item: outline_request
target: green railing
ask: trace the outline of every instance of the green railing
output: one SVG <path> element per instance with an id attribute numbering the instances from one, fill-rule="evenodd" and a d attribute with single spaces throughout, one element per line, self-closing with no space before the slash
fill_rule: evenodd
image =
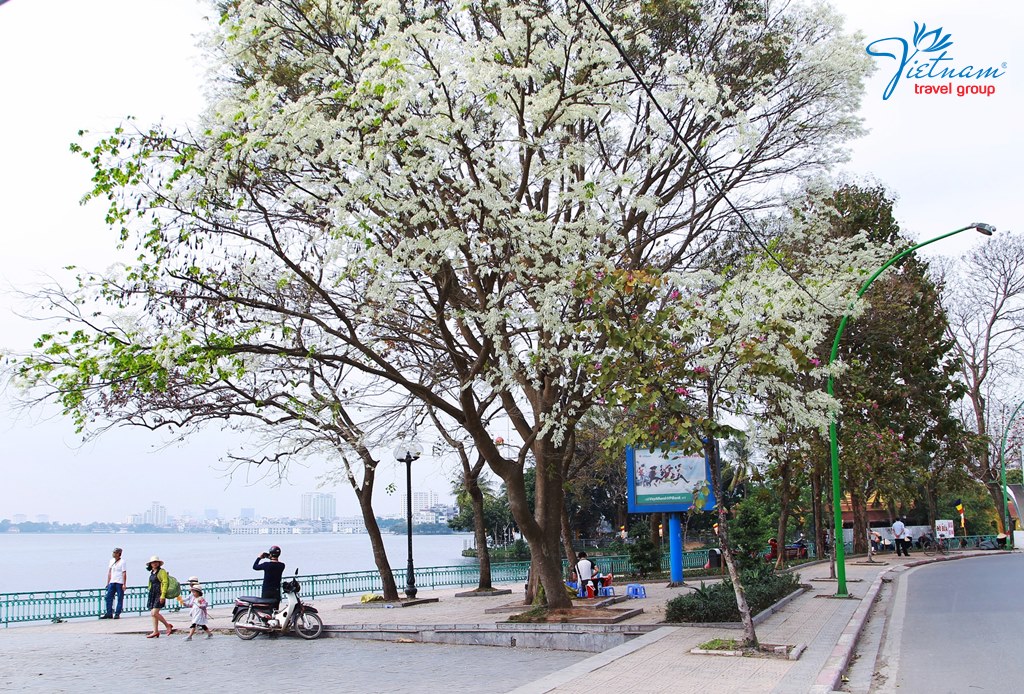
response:
<path id="1" fill-rule="evenodd" d="M 105 588 L 9 593 L 0 593 L 0 621 L 4 624 L 38 621 L 57 621 L 78 618 L 97 617 L 105 611 Z M 303 596 L 310 600 L 321 597 L 383 592 L 381 577 L 377 570 L 300 576 Z M 417 568 L 415 572 L 417 586 L 424 589 L 477 585 L 480 571 L 475 563 L 462 565 Z M 213 607 L 231 605 L 239 596 L 260 594 L 263 579 L 257 579 L 204 582 L 204 593 Z M 494 584 L 524 583 L 527 579 L 530 563 L 526 561 L 491 564 L 491 579 Z M 144 586 L 131 586 L 125 590 L 124 612 L 141 614 L 146 611 L 148 588 Z M 601 571 L 627 576 L 634 572 L 627 555 L 596 556 Z M 702 568 L 708 562 L 708 549 L 684 552 L 684 569 Z M 176 600 L 169 600 L 165 610 L 174 611 L 180 609 Z M 400 570 L 395 573 L 401 591 L 404 572 Z M 668 554 L 662 557 L 662 570 L 668 570 Z M 563 560 L 564 575 L 569 576 L 568 562 Z"/>

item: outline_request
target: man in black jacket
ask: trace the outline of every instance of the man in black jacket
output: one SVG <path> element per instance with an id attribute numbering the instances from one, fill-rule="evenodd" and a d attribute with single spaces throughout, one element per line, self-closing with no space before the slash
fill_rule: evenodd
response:
<path id="1" fill-rule="evenodd" d="M 279 560 L 281 548 L 276 545 L 258 556 L 253 565 L 253 570 L 264 571 L 264 576 L 261 597 L 280 601 L 281 595 L 282 576 L 286 565 Z"/>

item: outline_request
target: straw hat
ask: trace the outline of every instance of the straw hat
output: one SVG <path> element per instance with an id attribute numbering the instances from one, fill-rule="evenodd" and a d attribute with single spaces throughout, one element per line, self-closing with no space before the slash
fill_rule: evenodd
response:
<path id="1" fill-rule="evenodd" d="M 156 563 L 158 562 L 162 564 L 164 562 L 156 555 L 152 555 L 148 561 L 148 563 Z"/>

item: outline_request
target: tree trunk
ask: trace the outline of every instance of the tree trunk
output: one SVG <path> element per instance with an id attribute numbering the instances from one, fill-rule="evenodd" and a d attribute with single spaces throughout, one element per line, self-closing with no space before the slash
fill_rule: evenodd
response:
<path id="1" fill-rule="evenodd" d="M 383 597 L 385 601 L 393 602 L 400 600 L 394 576 L 388 560 L 380 529 L 377 523 L 370 499 L 373 497 L 368 493 L 356 493 L 365 527 L 370 539 L 375 564 L 381 577 Z M 372 476 L 370 484 L 372 485 Z"/>
<path id="2" fill-rule="evenodd" d="M 561 516 L 561 535 L 563 546 L 563 550 L 569 566 L 572 567 L 575 563 L 576 558 L 572 544 L 571 527 L 569 522 L 568 511 L 563 504 L 563 510 Z"/>
<path id="3" fill-rule="evenodd" d="M 815 464 L 811 474 L 813 529 L 812 534 L 814 538 L 816 557 L 821 558 L 822 554 L 824 535 L 824 523 L 822 501 L 822 474 L 820 468 L 820 464 Z"/>
<path id="4" fill-rule="evenodd" d="M 997 479 L 995 482 L 986 482 L 986 487 L 995 506 L 997 528 L 997 532 L 1002 533 L 1007 533 L 1005 526 L 1005 517 L 1003 507 L 1004 500 L 1003 491 L 1001 480 Z"/>
<path id="5" fill-rule="evenodd" d="M 561 474 L 562 452 L 546 436 L 533 445 L 536 468 L 535 513 L 530 514 L 522 466 L 518 466 L 504 479 L 509 497 L 510 509 L 531 550 L 531 572 L 525 600 L 525 604 L 533 604 L 538 596 L 538 587 L 543 586 L 543 600 L 538 601 L 552 609 L 569 608 L 572 602 L 564 587 L 562 575 L 561 518 L 564 505 L 563 479 Z"/>
<path id="6" fill-rule="evenodd" d="M 484 497 L 478 483 L 479 475 L 467 474 L 472 471 L 464 470 L 464 480 L 466 489 L 471 501 L 474 519 L 474 534 L 479 564 L 479 575 L 478 590 L 492 590 L 491 563 L 487 538 L 484 513 Z"/>
<path id="7" fill-rule="evenodd" d="M 778 555 L 775 564 L 777 569 L 782 568 L 785 561 L 786 531 L 788 520 L 790 501 L 792 497 L 791 486 L 791 463 L 787 460 L 781 465 L 780 496 L 780 511 L 776 539 Z"/>
<path id="8" fill-rule="evenodd" d="M 853 518 L 853 553 L 868 553 L 868 524 L 866 496 L 858 486 L 855 485 L 850 488 L 851 509 Z"/>
<path id="9" fill-rule="evenodd" d="M 375 478 L 376 463 L 366 446 L 354 445 L 363 467 L 362 482 L 358 482 L 352 471 L 349 461 L 342 456 L 347 479 L 355 494 L 366 530 L 370 540 L 375 564 L 381 578 L 383 596 L 385 601 L 399 601 L 399 596 L 396 584 L 372 505 L 373 489 Z"/>
<path id="10" fill-rule="evenodd" d="M 715 440 L 709 436 L 705 440 L 705 449 L 708 458 L 711 462 L 712 484 L 718 504 L 717 503 L 720 547 L 734 590 L 743 626 L 744 640 L 743 646 L 751 648 L 757 648 L 758 642 L 748 602 L 737 570 L 729 541 L 728 526 L 725 507 L 722 501 L 722 493 L 721 478 Z"/>
<path id="11" fill-rule="evenodd" d="M 933 484 L 925 484 L 925 495 L 928 511 L 929 525 L 931 529 L 935 529 L 935 523 L 937 519 L 938 495 L 937 490 Z"/>

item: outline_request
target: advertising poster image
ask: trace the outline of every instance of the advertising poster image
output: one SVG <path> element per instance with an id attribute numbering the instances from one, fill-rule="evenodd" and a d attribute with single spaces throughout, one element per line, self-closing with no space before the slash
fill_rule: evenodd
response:
<path id="1" fill-rule="evenodd" d="M 652 452 L 646 449 L 628 449 L 627 454 L 627 474 L 630 512 L 686 511 L 694 504 L 694 492 L 711 484 L 708 467 L 704 456 L 657 450 Z M 709 492 L 705 509 L 713 508 L 714 502 Z"/>

